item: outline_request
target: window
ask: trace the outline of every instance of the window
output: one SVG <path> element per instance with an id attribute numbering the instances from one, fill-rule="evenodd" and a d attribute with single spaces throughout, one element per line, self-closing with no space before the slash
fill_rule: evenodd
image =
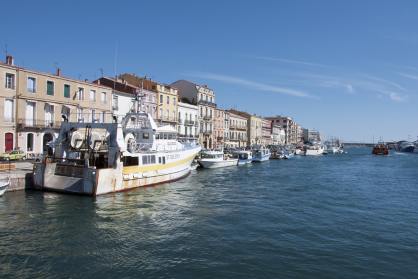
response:
<path id="1" fill-rule="evenodd" d="M 84 122 L 83 115 L 83 109 L 81 108 L 77 108 L 77 121 L 80 122 Z"/>
<path id="2" fill-rule="evenodd" d="M 106 117 L 105 116 L 105 112 L 103 111 L 101 115 L 101 123 L 105 123 Z"/>
<path id="3" fill-rule="evenodd" d="M 78 89 L 77 96 L 77 100 L 84 100 L 84 88 L 79 87 Z"/>
<path id="4" fill-rule="evenodd" d="M 90 94 L 89 97 L 90 101 L 91 101 L 95 102 L 96 100 L 96 91 L 94 90 L 90 90 Z"/>
<path id="5" fill-rule="evenodd" d="M 143 133 L 143 139 L 149 139 L 149 133 Z"/>
<path id="6" fill-rule="evenodd" d="M 11 99 L 5 99 L 4 110 L 4 121 L 7 122 L 12 122 L 14 119 L 14 101 Z"/>
<path id="7" fill-rule="evenodd" d="M 28 92 L 35 93 L 36 91 L 36 79 L 32 77 L 28 77 L 27 82 L 27 88 Z"/>
<path id="8" fill-rule="evenodd" d="M 101 95 L 101 101 L 104 105 L 107 101 L 107 99 L 106 92 L 102 92 Z"/>
<path id="9" fill-rule="evenodd" d="M 64 84 L 64 97 L 66 98 L 70 98 L 70 85 L 66 84 Z"/>
<path id="10" fill-rule="evenodd" d="M 118 96 L 114 95 L 113 98 L 112 109 L 114 110 L 118 110 Z"/>
<path id="11" fill-rule="evenodd" d="M 15 76 L 14 74 L 6 73 L 6 82 L 5 87 L 11 89 L 15 89 Z"/>
<path id="12" fill-rule="evenodd" d="M 34 137 L 33 133 L 28 133 L 27 136 L 27 146 L 26 144 L 27 151 L 33 151 L 34 141 Z"/>
<path id="13" fill-rule="evenodd" d="M 155 155 L 145 155 L 143 156 L 142 157 L 142 163 L 143 165 L 150 164 L 154 164 L 156 163 L 156 159 Z"/>
<path id="14" fill-rule="evenodd" d="M 162 119 L 163 117 L 163 110 L 164 109 L 160 108 L 160 113 L 159 118 Z"/>
<path id="15" fill-rule="evenodd" d="M 163 101 L 163 95 L 160 95 L 160 102 L 162 105 Z"/>
<path id="16" fill-rule="evenodd" d="M 176 97 L 173 97 L 173 104 L 176 105 Z"/>
<path id="17" fill-rule="evenodd" d="M 94 109 L 92 109 L 91 114 L 93 124 L 94 123 L 96 122 L 96 113 Z"/>
<path id="18" fill-rule="evenodd" d="M 127 156 L 123 158 L 123 165 L 126 166 L 138 166 L 139 161 L 138 159 L 140 158 L 136 157 L 133 157 Z"/>
<path id="19" fill-rule="evenodd" d="M 53 96 L 54 94 L 54 82 L 52 81 L 47 81 L 47 95 L 49 95 Z"/>
<path id="20" fill-rule="evenodd" d="M 169 96 L 166 96 L 166 100 L 167 104 L 171 103 L 169 101 Z"/>
<path id="21" fill-rule="evenodd" d="M 45 116 L 45 126 L 48 127 L 52 125 L 54 121 L 54 106 L 46 103 L 45 106 L 44 110 Z"/>

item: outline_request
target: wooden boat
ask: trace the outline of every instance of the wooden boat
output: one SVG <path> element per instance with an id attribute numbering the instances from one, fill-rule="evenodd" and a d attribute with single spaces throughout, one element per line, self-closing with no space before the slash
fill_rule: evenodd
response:
<path id="1" fill-rule="evenodd" d="M 388 155 L 389 153 L 389 149 L 387 145 L 383 143 L 377 143 L 379 144 L 375 145 L 372 151 L 372 154 L 377 155 Z"/>

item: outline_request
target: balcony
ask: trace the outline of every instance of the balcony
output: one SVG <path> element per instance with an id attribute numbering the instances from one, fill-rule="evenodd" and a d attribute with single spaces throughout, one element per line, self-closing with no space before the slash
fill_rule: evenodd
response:
<path id="1" fill-rule="evenodd" d="M 27 129 L 47 129 L 45 128 L 54 129 L 59 129 L 61 125 L 61 121 L 40 120 L 38 119 L 18 119 L 17 126 L 18 130 Z"/>
<path id="2" fill-rule="evenodd" d="M 205 115 L 204 117 L 203 115 L 203 120 L 208 121 L 212 120 L 212 116 Z"/>
<path id="3" fill-rule="evenodd" d="M 164 117 L 157 118 L 157 121 L 158 119 L 161 123 L 162 122 L 177 123 L 177 119 L 176 118 L 164 116 Z"/>
<path id="4" fill-rule="evenodd" d="M 209 101 L 201 100 L 199 102 L 198 100 L 198 105 L 208 106 L 216 108 L 218 106 L 214 103 Z"/>
<path id="5" fill-rule="evenodd" d="M 185 120 L 184 124 L 187 126 L 193 126 L 197 125 L 197 122 L 192 120 Z"/>
<path id="6" fill-rule="evenodd" d="M 203 131 L 202 134 L 205 135 L 211 135 L 212 134 L 212 130 L 205 130 L 207 131 Z"/>
<path id="7" fill-rule="evenodd" d="M 228 128 L 235 130 L 246 131 L 247 129 L 247 127 L 234 125 L 230 125 L 230 127 Z"/>

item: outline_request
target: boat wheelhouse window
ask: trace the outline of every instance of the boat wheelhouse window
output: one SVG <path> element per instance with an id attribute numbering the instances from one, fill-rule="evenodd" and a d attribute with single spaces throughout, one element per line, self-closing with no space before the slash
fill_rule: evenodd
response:
<path id="1" fill-rule="evenodd" d="M 149 139 L 149 133 L 143 133 L 143 139 Z"/>
<path id="2" fill-rule="evenodd" d="M 138 157 L 136 157 L 126 156 L 125 158 L 124 156 L 123 165 L 126 166 L 137 166 L 139 162 Z"/>
<path id="3" fill-rule="evenodd" d="M 142 163 L 143 165 L 150 164 L 154 164 L 156 163 L 156 159 L 155 155 L 145 155 L 143 156 L 142 157 Z"/>

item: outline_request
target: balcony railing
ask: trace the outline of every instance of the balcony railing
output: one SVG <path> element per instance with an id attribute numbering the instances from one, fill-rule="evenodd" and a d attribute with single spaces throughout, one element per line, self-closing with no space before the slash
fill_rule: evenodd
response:
<path id="1" fill-rule="evenodd" d="M 231 124 L 229 128 L 231 129 L 245 131 L 243 130 L 247 130 L 247 128 L 243 126 L 232 125 Z"/>
<path id="2" fill-rule="evenodd" d="M 185 120 L 185 123 L 183 123 L 187 126 L 193 126 L 197 125 L 197 122 L 196 122 L 192 120 Z"/>
<path id="3" fill-rule="evenodd" d="M 212 130 L 206 130 L 202 132 L 204 135 L 211 135 L 212 134 Z"/>
<path id="4" fill-rule="evenodd" d="M 157 118 L 157 120 L 163 121 L 166 122 L 177 123 L 177 119 L 172 117 L 168 117 L 164 116 L 164 117 Z"/>
<path id="5" fill-rule="evenodd" d="M 206 116 L 203 116 L 203 120 L 209 121 L 212 120 L 212 116 L 208 115 L 204 115 Z"/>
<path id="6" fill-rule="evenodd" d="M 199 103 L 197 104 L 202 105 L 214 107 L 216 108 L 217 105 L 214 103 L 209 101 L 201 100 L 197 102 Z"/>
<path id="7" fill-rule="evenodd" d="M 48 120 L 30 119 L 18 119 L 18 128 L 21 129 L 29 128 L 38 129 L 46 128 L 59 129 L 61 125 L 61 121 Z"/>

